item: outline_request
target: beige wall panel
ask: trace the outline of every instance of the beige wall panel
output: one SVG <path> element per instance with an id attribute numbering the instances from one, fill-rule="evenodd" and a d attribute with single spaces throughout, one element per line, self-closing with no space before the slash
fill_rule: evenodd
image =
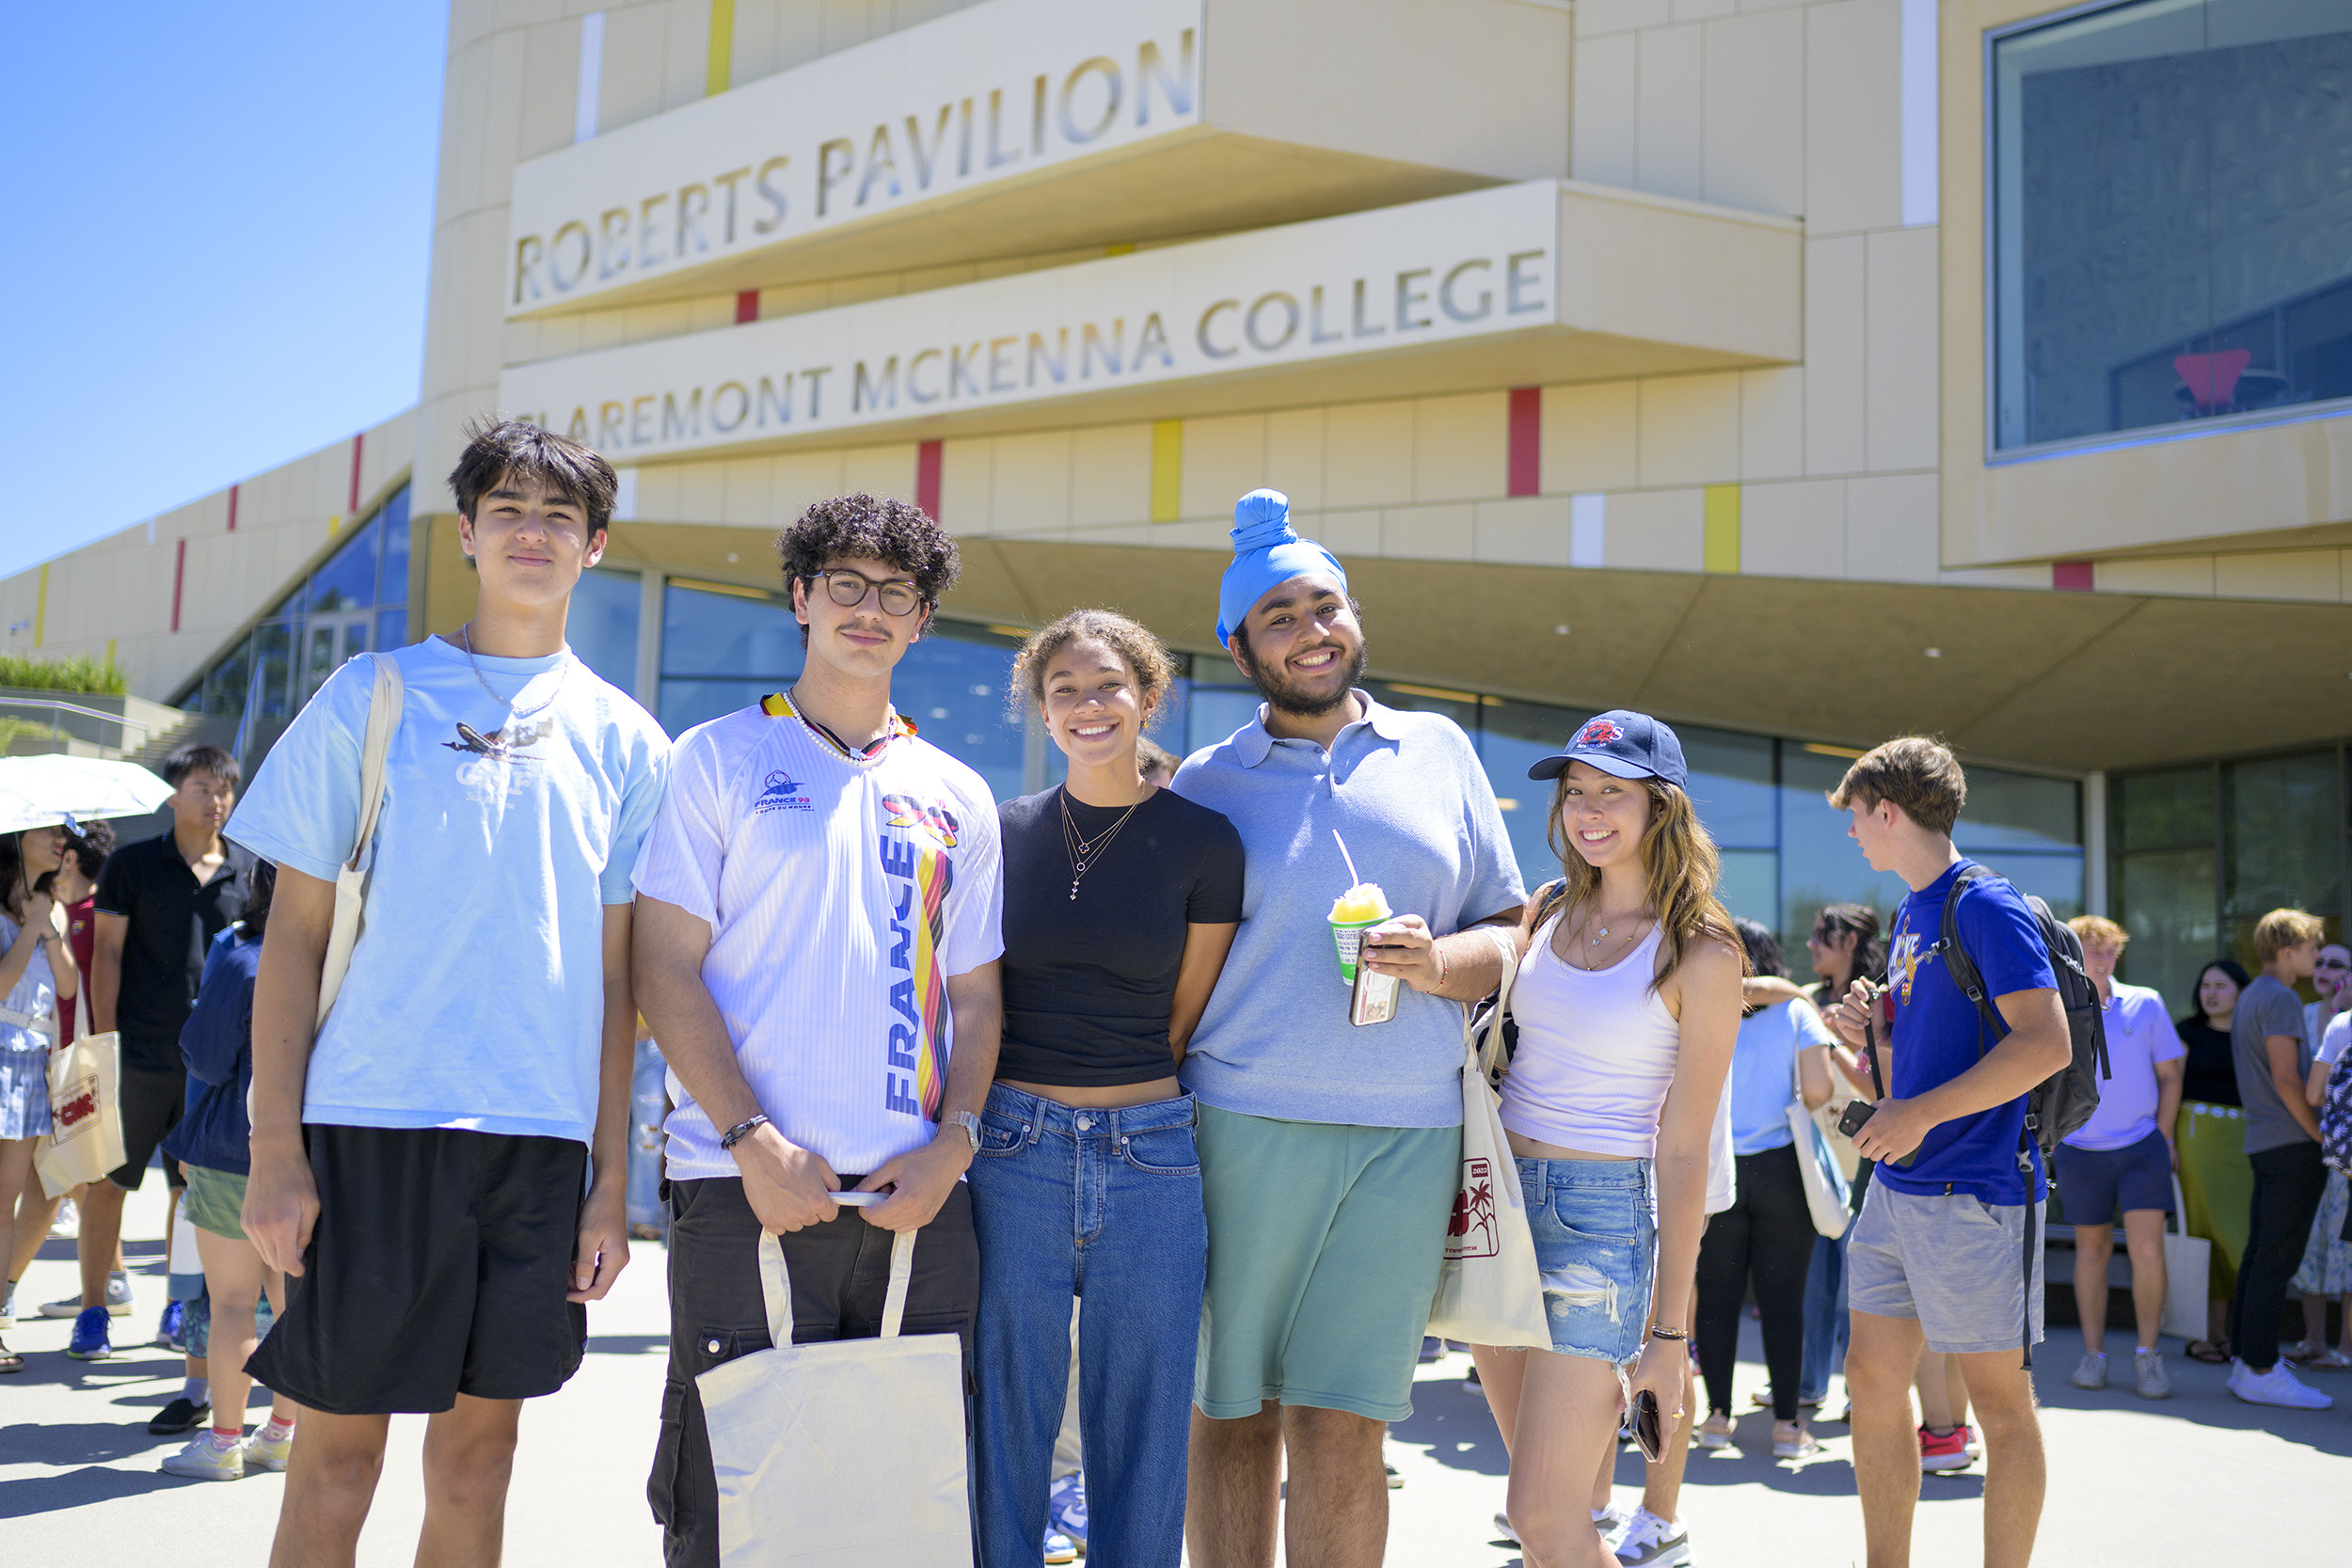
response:
<path id="1" fill-rule="evenodd" d="M 1180 511 L 1185 517 L 1230 518 L 1234 501 L 1244 493 L 1274 481 L 1267 479 L 1265 415 L 1248 415 L 1193 419 L 1183 421 Z M 1387 499 L 1395 499 L 1405 493 L 1401 488 Z"/>
<path id="2" fill-rule="evenodd" d="M 1720 17 L 1704 27 L 1705 155 L 1704 198 L 1712 203 L 1792 215 L 1804 210 L 1804 27 L 1801 11 Z M 1731 11 L 1731 0 L 1709 0 L 1722 12 Z M 1677 20 L 1684 19 L 1678 0 Z"/>
<path id="3" fill-rule="evenodd" d="M 1581 0 L 1574 8 L 1576 28 L 1580 38 L 1663 25 L 1672 20 L 1672 0 Z"/>
<path id="4" fill-rule="evenodd" d="M 653 522 L 668 522 L 680 520 L 678 477 L 681 465 L 647 465 L 637 467 L 638 484 L 635 512 L 637 519 Z"/>
<path id="5" fill-rule="evenodd" d="M 1475 559 L 1484 562 L 1566 567 L 1569 560 L 1569 502 L 1565 495 L 1514 498 L 1478 502 L 1475 511 Z"/>
<path id="6" fill-rule="evenodd" d="M 1858 237 L 1807 243 L 1805 276 L 1805 469 L 1811 473 L 1852 472 L 1866 467 L 1867 410 L 1867 243 Z"/>
<path id="7" fill-rule="evenodd" d="M 2160 558 L 2127 558 L 2098 561 L 2093 568 L 2096 591 L 2108 592 L 2196 596 L 2213 596 L 2216 587 L 2215 558 L 2207 555 Z"/>
<path id="8" fill-rule="evenodd" d="M 1740 372 L 1740 476 L 1748 480 L 1789 478 L 1804 473 L 1804 371 L 1800 366 Z"/>
<path id="9" fill-rule="evenodd" d="M 984 534 L 999 531 L 993 513 L 994 437 L 945 440 L 942 447 L 939 521 L 958 534 Z"/>
<path id="10" fill-rule="evenodd" d="M 803 0 L 767 0 L 775 19 L 764 74 L 771 74 L 819 58 L 823 52 L 823 20 L 820 8 Z M 738 77 L 739 83 L 749 78 Z"/>
<path id="11" fill-rule="evenodd" d="M 1066 534 L 1070 522 L 1071 440 L 1067 430 L 1001 436 L 995 439 L 990 510 L 996 532 L 1024 535 Z"/>
<path id="12" fill-rule="evenodd" d="M 1267 415 L 1266 463 L 1267 483 L 1288 495 L 1295 511 L 1318 510 L 1324 503 L 1325 410 L 1318 408 L 1278 410 Z"/>
<path id="13" fill-rule="evenodd" d="M 1654 378 L 1638 382 L 1640 484 L 1651 486 L 1727 482 L 1740 474 L 1741 407 L 1739 372 Z"/>
<path id="14" fill-rule="evenodd" d="M 1475 558 L 1474 507 L 1469 502 L 1383 509 L 1381 528 L 1382 553 L 1390 557 L 1438 560 L 1470 560 Z"/>
<path id="15" fill-rule="evenodd" d="M 738 325 L 735 315 L 736 300 L 732 294 L 703 297 L 690 302 L 690 323 L 688 330 L 696 332 L 720 329 Z"/>
<path id="16" fill-rule="evenodd" d="M 1742 13 L 1753 13 L 1777 9 L 1799 8 L 1808 4 L 1811 0 L 1739 0 L 1738 10 Z"/>
<path id="17" fill-rule="evenodd" d="M 1933 474 L 1857 478 L 1848 483 L 1846 570 L 1850 578 L 1883 581 L 1934 582 L 1938 576 L 1938 483 Z"/>
<path id="18" fill-rule="evenodd" d="M 773 460 L 766 457 L 732 459 L 719 465 L 723 493 L 720 521 L 745 527 L 769 528 L 774 527 L 773 484 Z"/>
<path id="19" fill-rule="evenodd" d="M 914 442 L 900 442 L 851 448 L 844 454 L 842 493 L 863 492 L 912 501 L 915 499 L 917 448 Z"/>
<path id="20" fill-rule="evenodd" d="M 2343 598 L 2339 550 L 2327 549 L 2217 555 L 2215 559 L 2216 594 L 2224 597 L 2300 600 L 2337 602 Z"/>
<path id="21" fill-rule="evenodd" d="M 780 531 L 813 502 L 849 492 L 853 487 L 844 484 L 844 453 L 841 449 L 820 450 L 778 454 L 772 461 L 771 502 L 774 526 Z"/>
<path id="22" fill-rule="evenodd" d="M 1142 522 L 1148 516 L 1151 486 L 1152 427 L 1148 422 L 1081 428 L 1071 433 L 1070 481 L 1070 516 L 1073 529 Z"/>
<path id="23" fill-rule="evenodd" d="M 1847 573 L 1846 483 L 1843 479 L 1742 485 L 1740 517 L 1740 572 L 1750 575 L 1836 578 Z"/>
<path id="24" fill-rule="evenodd" d="M 1542 391 L 1541 483 L 1546 494 L 1593 492 L 1632 487 L 1639 479 L 1639 384 L 1632 381 L 1545 387 Z"/>
<path id="25" fill-rule="evenodd" d="M 606 11 L 602 77 L 599 92 L 599 130 L 607 132 L 645 119 L 663 110 L 672 6 L 620 7 Z"/>
<path id="26" fill-rule="evenodd" d="M 1821 235 L 1898 225 L 1900 220 L 1899 36 L 1901 0 L 1841 0 L 1806 8 L 1805 214 L 1809 234 Z"/>
<path id="27" fill-rule="evenodd" d="M 1377 509 L 1327 511 L 1294 521 L 1302 536 L 1315 540 L 1345 562 L 1356 556 L 1378 556 L 1382 550 L 1382 513 Z M 1203 534 L 1204 544 L 1199 546 L 1231 551 L 1230 529 L 1213 535 Z"/>
<path id="28" fill-rule="evenodd" d="M 1508 393 L 1501 391 L 1416 400 L 1415 404 L 1413 499 L 1430 501 L 1500 497 L 1508 489 Z"/>
<path id="29" fill-rule="evenodd" d="M 510 197 L 512 170 L 520 146 L 530 35 L 516 28 L 496 33 L 483 46 L 487 55 L 490 89 L 479 138 L 473 150 L 476 166 L 474 194 L 466 210 L 503 208 Z"/>
<path id="30" fill-rule="evenodd" d="M 488 53 L 485 45 L 478 40 L 453 48 L 445 63 L 440 134 L 437 152 L 435 221 L 445 221 L 479 205 L 479 149 L 488 109 Z"/>
<path id="31" fill-rule="evenodd" d="M 1676 23 L 1701 21 L 1734 14 L 1737 8 L 1736 0 L 1671 0 L 1671 20 Z"/>
<path id="32" fill-rule="evenodd" d="M 515 161 L 531 158 L 572 143 L 576 127 L 580 25 L 577 21 L 564 20 L 540 24 L 529 30 Z"/>
<path id="33" fill-rule="evenodd" d="M 1705 90 L 1701 27 L 1695 24 L 1645 30 L 1639 35 L 1636 187 L 1646 192 L 1692 199 L 1703 198 Z"/>
<path id="34" fill-rule="evenodd" d="M 1939 373 L 1938 353 L 1937 235 L 1934 225 L 1874 233 L 1867 237 L 1867 457 L 1870 469 L 1932 467 L 1937 461 Z"/>
<path id="35" fill-rule="evenodd" d="M 707 58 L 710 8 L 705 0 L 674 0 L 665 9 L 666 32 L 660 109 L 674 109 L 707 96 Z"/>
<path id="36" fill-rule="evenodd" d="M 1639 35 L 1630 31 L 1580 40 L 1573 55 L 1573 178 L 1606 185 L 1633 188 L 1637 176 L 1638 59 Z M 1587 0 L 1579 8 L 1579 19 L 1603 0 Z"/>
<path id="37" fill-rule="evenodd" d="M 1612 494 L 1608 499 L 1604 564 L 1610 568 L 1698 572 L 1702 564 L 1704 494 L 1700 488 Z"/>
<path id="38" fill-rule="evenodd" d="M 1230 551 L 1227 525 L 1207 519 L 1145 525 L 1145 542 L 1154 547 L 1222 551 Z M 1377 549 L 1377 515 L 1371 513 L 1373 548 Z M 1212 605 L 1202 611 L 1213 626 L 1216 612 Z"/>
<path id="39" fill-rule="evenodd" d="M 1408 400 L 1338 405 L 1327 410 L 1324 495 L 1327 505 L 1339 507 L 1375 506 L 1411 495 L 1413 451 L 1413 405 Z"/>
<path id="40" fill-rule="evenodd" d="M 725 506 L 724 464 L 713 460 L 680 464 L 677 470 L 675 520 L 699 523 L 715 523 L 723 520 Z"/>

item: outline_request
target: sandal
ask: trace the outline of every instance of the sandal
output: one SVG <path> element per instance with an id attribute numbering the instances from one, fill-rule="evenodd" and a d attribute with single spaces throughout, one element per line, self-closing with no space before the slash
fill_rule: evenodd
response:
<path id="1" fill-rule="evenodd" d="M 9 1351 L 4 1342 L 0 1342 L 0 1374 L 18 1373 L 24 1370 L 25 1364 L 24 1356 L 20 1354 Z"/>
<path id="2" fill-rule="evenodd" d="M 2303 1364 L 2306 1370 L 2331 1371 L 2352 1370 L 2352 1356 L 2340 1348 L 2331 1348 L 2319 1354 L 2312 1356 Z"/>
<path id="3" fill-rule="evenodd" d="M 2187 1342 L 2185 1353 L 2193 1360 L 2211 1365 L 2225 1365 L 2232 1359 L 2226 1341 L 2216 1342 L 2203 1339 L 2197 1339 Z"/>

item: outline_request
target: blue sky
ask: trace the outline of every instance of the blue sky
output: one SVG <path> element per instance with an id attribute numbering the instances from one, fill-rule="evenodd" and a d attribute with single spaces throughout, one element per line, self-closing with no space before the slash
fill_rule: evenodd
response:
<path id="1" fill-rule="evenodd" d="M 0 144 L 12 149 L 10 239 L 0 246 L 0 420 L 12 451 L 0 493 L 0 577 L 342 437 L 414 402 L 420 376 L 447 14 L 441 0 L 243 0 L 221 6 L 131 0 L 123 4 L 10 7 L 10 50 L 0 60 Z"/>

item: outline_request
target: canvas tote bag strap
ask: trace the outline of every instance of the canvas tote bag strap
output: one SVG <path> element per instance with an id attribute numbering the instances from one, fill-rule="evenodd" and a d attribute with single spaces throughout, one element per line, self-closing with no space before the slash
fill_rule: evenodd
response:
<path id="1" fill-rule="evenodd" d="M 1497 992 L 1496 1005 L 1489 1014 L 1485 1041 L 1470 1040 L 1469 1008 L 1465 1017 L 1465 1037 L 1476 1053 L 1479 1071 L 1490 1081 L 1499 1066 L 1502 1064 L 1502 1023 L 1508 1013 L 1510 999 L 1518 966 L 1518 956 L 1509 933 L 1497 927 L 1480 927 L 1495 941 L 1502 954 L 1502 963 Z"/>
<path id="2" fill-rule="evenodd" d="M 911 1282 L 915 1232 L 910 1230 L 897 1233 L 893 1244 L 889 1279 L 880 1334 L 882 1338 L 892 1338 L 899 1336 Z"/>
<path id="3" fill-rule="evenodd" d="M 398 728 L 405 701 L 405 688 L 395 661 L 386 653 L 370 653 L 375 672 L 364 744 L 361 771 L 361 810 L 357 835 L 345 868 L 355 872 L 362 870 L 361 861 L 375 832 L 384 792 L 384 779 L 390 738 Z"/>
<path id="4" fill-rule="evenodd" d="M 794 1325 L 788 1268 L 778 1235 L 763 1228 L 759 1243 L 759 1274 L 771 1346 L 782 1348 L 791 1345 Z M 898 1232 L 895 1238 L 880 1337 L 888 1338 L 899 1336 L 911 1282 L 915 1232 Z"/>

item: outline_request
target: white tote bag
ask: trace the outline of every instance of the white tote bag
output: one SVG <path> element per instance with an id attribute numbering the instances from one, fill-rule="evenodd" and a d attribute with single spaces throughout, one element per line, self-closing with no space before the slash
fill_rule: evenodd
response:
<path id="1" fill-rule="evenodd" d="M 388 653 L 371 653 L 374 679 L 362 754 L 360 815 L 352 852 L 337 872 L 335 902 L 328 943 L 322 967 L 315 1026 L 323 1025 L 345 976 L 359 932 L 367 878 L 372 865 L 369 853 L 381 808 L 389 747 L 401 721 L 405 689 L 396 663 Z"/>
<path id="2" fill-rule="evenodd" d="M 1791 1130 L 1798 1164 L 1814 1227 L 1820 1235 L 1834 1240 L 1842 1236 L 1851 1218 L 1849 1185 L 1835 1152 L 1816 1116 L 1804 1102 L 1801 1067 L 1792 1067 L 1796 1079 L 1796 1093 L 1787 1108 L 1787 1119 Z M 1801 1060 L 1802 1045 L 1795 1060 Z"/>
<path id="3" fill-rule="evenodd" d="M 2185 1199 L 2176 1175 L 2172 1183 L 2173 1204 L 2173 1227 L 2167 1230 L 2164 1241 L 2167 1290 L 2158 1332 L 2189 1340 L 2205 1338 L 2209 1307 L 2207 1298 L 2211 1243 L 2203 1238 L 2189 1236 L 2179 1229 L 2186 1224 Z"/>
<path id="4" fill-rule="evenodd" d="M 1462 1171 L 1428 1328 L 1430 1334 L 1460 1341 L 1503 1347 L 1553 1348 L 1524 1197 L 1489 1077 L 1502 1061 L 1502 1027 L 1518 964 L 1506 960 L 1482 1047 L 1465 1022 L 1465 1061 L 1461 1074 L 1463 1102 Z"/>
<path id="5" fill-rule="evenodd" d="M 789 1276 L 778 1238 L 764 1230 L 759 1241 L 760 1274 L 772 1347 L 706 1370 L 698 1377 L 719 1495 L 721 1568 L 971 1568 L 973 1558 L 967 1482 L 962 1360 L 956 1334 L 899 1335 L 912 1270 L 914 1233 L 901 1231 L 895 1240 L 881 1337 L 794 1345 Z"/>

